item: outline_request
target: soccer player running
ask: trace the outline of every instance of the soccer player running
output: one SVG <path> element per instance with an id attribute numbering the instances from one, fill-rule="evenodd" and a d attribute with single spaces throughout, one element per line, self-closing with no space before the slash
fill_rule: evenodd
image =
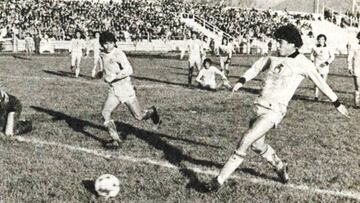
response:
<path id="1" fill-rule="evenodd" d="M 321 34 L 317 36 L 317 44 L 314 48 L 313 46 L 311 53 L 310 58 L 316 66 L 317 70 L 323 79 L 326 81 L 328 77 L 329 71 L 329 65 L 334 61 L 335 57 L 333 50 L 329 47 L 328 47 L 326 43 L 327 41 L 327 37 L 323 34 Z M 315 86 L 315 100 L 319 100 L 319 88 Z"/>
<path id="2" fill-rule="evenodd" d="M 120 103 L 124 103 L 129 109 L 136 120 L 146 120 L 150 118 L 156 126 L 161 123 L 160 118 L 154 105 L 150 108 L 143 111 L 140 106 L 133 86 L 130 77 L 133 73 L 133 69 L 124 52 L 116 47 L 116 37 L 110 32 L 103 32 L 100 36 L 100 43 L 103 48 L 104 53 L 101 54 L 104 70 L 104 76 L 105 82 L 109 84 L 109 88 L 108 95 L 102 110 L 102 115 L 104 119 L 104 125 L 112 139 L 104 146 L 108 148 L 117 148 L 121 146 L 122 141 L 117 132 L 116 126 L 111 117 L 112 112 L 117 108 Z"/>
<path id="3" fill-rule="evenodd" d="M 359 107 L 360 105 L 360 31 L 356 36 L 359 41 L 358 43 L 350 45 L 349 50 L 347 61 L 349 73 L 353 76 L 354 80 L 355 90 L 354 95 L 354 99 L 355 107 Z"/>
<path id="4" fill-rule="evenodd" d="M 101 46 L 99 41 L 100 35 L 100 33 L 99 32 L 95 32 L 95 38 L 90 41 L 91 46 L 92 46 L 94 57 L 94 66 L 92 70 L 92 78 L 95 78 L 96 72 L 97 67 L 99 66 L 99 70 L 100 72 L 103 71 L 103 65 L 101 61 L 100 54 L 100 50 Z M 87 53 L 88 51 L 87 55 L 89 55 L 89 51 L 90 51 L 88 48 Z"/>
<path id="5" fill-rule="evenodd" d="M 82 35 L 80 31 L 78 30 L 76 31 L 75 32 L 75 39 L 74 37 L 71 41 L 71 45 L 69 51 L 71 54 L 71 65 L 70 69 L 73 71 L 75 67 L 75 77 L 78 78 L 80 73 L 80 67 L 81 59 L 83 54 L 83 50 L 85 47 L 85 42 L 82 38 Z"/>
<path id="6" fill-rule="evenodd" d="M 193 73 L 195 66 L 196 66 L 198 72 L 200 71 L 202 63 L 202 55 L 204 55 L 204 44 L 198 37 L 197 33 L 193 32 L 192 31 L 191 37 L 192 38 L 188 40 L 186 45 L 186 49 L 181 53 L 180 59 L 182 59 L 186 51 L 188 51 L 189 55 L 188 65 L 189 69 L 188 78 L 188 87 L 190 88 L 192 87 L 192 83 Z"/>
<path id="7" fill-rule="evenodd" d="M 227 78 L 224 74 L 223 72 L 222 72 L 214 66 L 212 66 L 212 62 L 211 59 L 207 58 L 203 60 L 203 69 L 201 69 L 196 79 L 196 80 L 199 84 L 201 89 L 209 90 L 211 91 L 215 91 L 222 87 L 223 86 L 227 87 L 228 89 L 232 89 Z M 221 76 L 223 81 L 221 84 L 217 85 L 216 82 L 216 75 L 220 75 Z"/>
<path id="8" fill-rule="evenodd" d="M 280 178 L 282 183 L 287 183 L 289 179 L 287 172 L 287 164 L 280 159 L 273 148 L 265 142 L 265 134 L 271 129 L 278 126 L 286 114 L 288 104 L 302 80 L 306 77 L 310 78 L 322 92 L 329 97 L 338 111 L 345 116 L 349 118 L 349 114 L 345 106 L 341 104 L 336 95 L 320 75 L 317 71 L 313 63 L 302 54 L 297 51 L 303 44 L 300 33 L 294 25 L 287 25 L 278 28 L 274 34 L 279 43 L 278 51 L 280 56 L 274 57 L 263 57 L 256 61 L 251 68 L 246 71 L 233 88 L 233 93 L 243 87 L 245 83 L 253 79 L 261 72 L 266 72 L 267 76 L 261 93 L 254 103 L 256 114 L 254 121 L 250 127 L 242 137 L 236 149 L 227 161 L 217 177 L 212 180 L 206 187 L 209 191 L 217 191 L 244 160 L 249 148 L 260 155 L 271 164 Z"/>
<path id="9" fill-rule="evenodd" d="M 32 125 L 31 121 L 19 120 L 20 115 L 22 110 L 22 105 L 21 103 L 15 96 L 11 95 L 0 89 L 0 129 L 1 133 L 6 135 L 7 136 L 19 135 L 27 133 L 31 131 L 32 129 Z"/>
<path id="10" fill-rule="evenodd" d="M 229 66 L 231 62 L 232 54 L 232 53 L 234 50 L 234 48 L 232 42 L 232 38 L 230 43 L 227 38 L 223 38 L 222 40 L 222 44 L 219 47 L 220 61 L 221 71 L 225 73 L 226 76 L 230 75 L 229 74 Z"/>

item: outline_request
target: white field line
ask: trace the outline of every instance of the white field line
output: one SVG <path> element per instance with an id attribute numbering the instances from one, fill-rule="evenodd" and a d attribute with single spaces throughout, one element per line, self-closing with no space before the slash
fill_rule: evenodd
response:
<path id="1" fill-rule="evenodd" d="M 149 158 L 139 158 L 123 155 L 110 155 L 112 154 L 91 149 L 64 144 L 53 142 L 43 141 L 36 139 L 32 139 L 21 137 L 14 137 L 13 139 L 20 142 L 43 146 L 52 146 L 62 148 L 71 151 L 77 152 L 81 152 L 101 157 L 107 159 L 115 159 L 137 163 L 144 163 L 158 166 L 162 167 L 177 170 L 182 169 L 170 163 L 165 161 L 160 161 Z M 329 195 L 339 197 L 344 197 L 353 199 L 360 200 L 360 193 L 358 192 L 346 190 L 341 190 L 323 189 L 304 185 L 288 184 L 283 184 L 272 181 L 267 180 L 258 178 L 245 178 L 234 174 L 231 178 L 250 182 L 255 184 L 259 184 L 269 186 L 277 186 L 300 191 L 324 195 Z M 218 174 L 219 170 L 214 170 L 204 169 L 196 167 L 189 167 L 188 169 L 199 174 L 204 174 L 214 176 Z"/>

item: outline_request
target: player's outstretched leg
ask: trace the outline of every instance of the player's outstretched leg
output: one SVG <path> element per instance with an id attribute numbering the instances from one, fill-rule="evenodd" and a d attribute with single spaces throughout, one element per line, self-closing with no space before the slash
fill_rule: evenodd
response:
<path id="1" fill-rule="evenodd" d="M 267 117 L 259 117 L 252 126 L 245 134 L 241 139 L 238 145 L 238 147 L 235 151 L 230 157 L 227 161 L 217 177 L 213 181 L 206 185 L 207 190 L 210 192 L 215 192 L 220 189 L 220 188 L 224 183 L 230 176 L 240 165 L 244 160 L 246 156 L 247 149 L 256 141 L 263 137 L 267 131 L 274 127 L 274 123 L 271 118 Z"/>
<path id="2" fill-rule="evenodd" d="M 142 111 L 138 101 L 136 97 L 134 97 L 129 100 L 125 102 L 125 103 L 134 117 L 135 118 L 138 120 L 144 120 L 151 119 L 154 124 L 157 125 L 161 124 L 160 116 L 159 115 L 155 106 L 153 106 L 149 108 L 144 111 Z"/>
<path id="3" fill-rule="evenodd" d="M 104 119 L 104 125 L 107 130 L 109 134 L 112 139 L 104 145 L 107 148 L 117 148 L 121 146 L 122 141 L 119 136 L 117 130 L 116 126 L 114 122 L 111 118 L 111 114 L 117 107 L 120 103 L 120 102 L 115 95 L 111 94 L 109 94 L 107 100 L 106 100 L 102 110 L 102 115 Z"/>

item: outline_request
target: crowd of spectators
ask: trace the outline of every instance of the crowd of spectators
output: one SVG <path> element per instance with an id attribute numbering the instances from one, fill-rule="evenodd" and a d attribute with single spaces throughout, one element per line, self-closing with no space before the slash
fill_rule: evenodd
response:
<path id="1" fill-rule="evenodd" d="M 163 0 L 159 1 L 137 0 L 124 0 L 120 2 L 92 0 L 10 0 L 0 2 L 0 37 L 23 39 L 28 32 L 34 37 L 50 40 L 70 40 L 77 29 L 83 32 L 85 38 L 92 38 L 93 33 L 97 31 L 110 30 L 117 36 L 118 40 L 127 41 L 134 41 L 160 39 L 167 40 L 188 38 L 191 33 L 191 29 L 181 22 L 179 14 L 184 13 L 193 16 L 198 16 L 233 37 L 235 43 L 250 52 L 250 47 L 255 46 L 261 47 L 265 50 L 270 49 L 275 42 L 271 39 L 272 33 L 278 26 L 289 23 L 296 25 L 304 34 L 311 33 L 311 26 L 306 22 L 315 18 L 310 14 L 295 14 L 284 11 L 280 11 L 234 8 L 229 8 L 222 4 L 213 5 L 198 3 L 188 3 L 181 0 Z"/>
<path id="2" fill-rule="evenodd" d="M 66 40 L 71 39 L 76 30 L 81 30 L 86 36 L 95 31 L 110 30 L 114 32 L 119 39 L 126 40 L 135 40 L 161 38 L 173 39 L 182 38 L 187 28 L 180 21 L 177 16 L 175 3 L 169 3 L 165 1 L 158 3 L 154 3 L 143 0 L 124 0 L 121 2 L 113 2 L 58 0 L 11 0 L 0 2 L 0 25 L 2 37 L 10 37 L 14 32 L 20 39 L 24 38 L 26 32 L 33 34 L 31 35 L 41 34 L 57 40 Z"/>

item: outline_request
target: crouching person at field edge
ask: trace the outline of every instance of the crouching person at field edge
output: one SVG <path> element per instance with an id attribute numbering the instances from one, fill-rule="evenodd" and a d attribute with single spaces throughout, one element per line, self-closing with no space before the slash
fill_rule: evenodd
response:
<path id="1" fill-rule="evenodd" d="M 0 91 L 1 96 L 0 105 L 0 123 L 1 133 L 6 135 L 7 136 L 19 135 L 27 133 L 31 131 L 32 129 L 32 125 L 31 121 L 19 120 L 20 115 L 22 110 L 22 106 L 20 101 L 14 96 L 7 93 L 1 90 Z"/>

